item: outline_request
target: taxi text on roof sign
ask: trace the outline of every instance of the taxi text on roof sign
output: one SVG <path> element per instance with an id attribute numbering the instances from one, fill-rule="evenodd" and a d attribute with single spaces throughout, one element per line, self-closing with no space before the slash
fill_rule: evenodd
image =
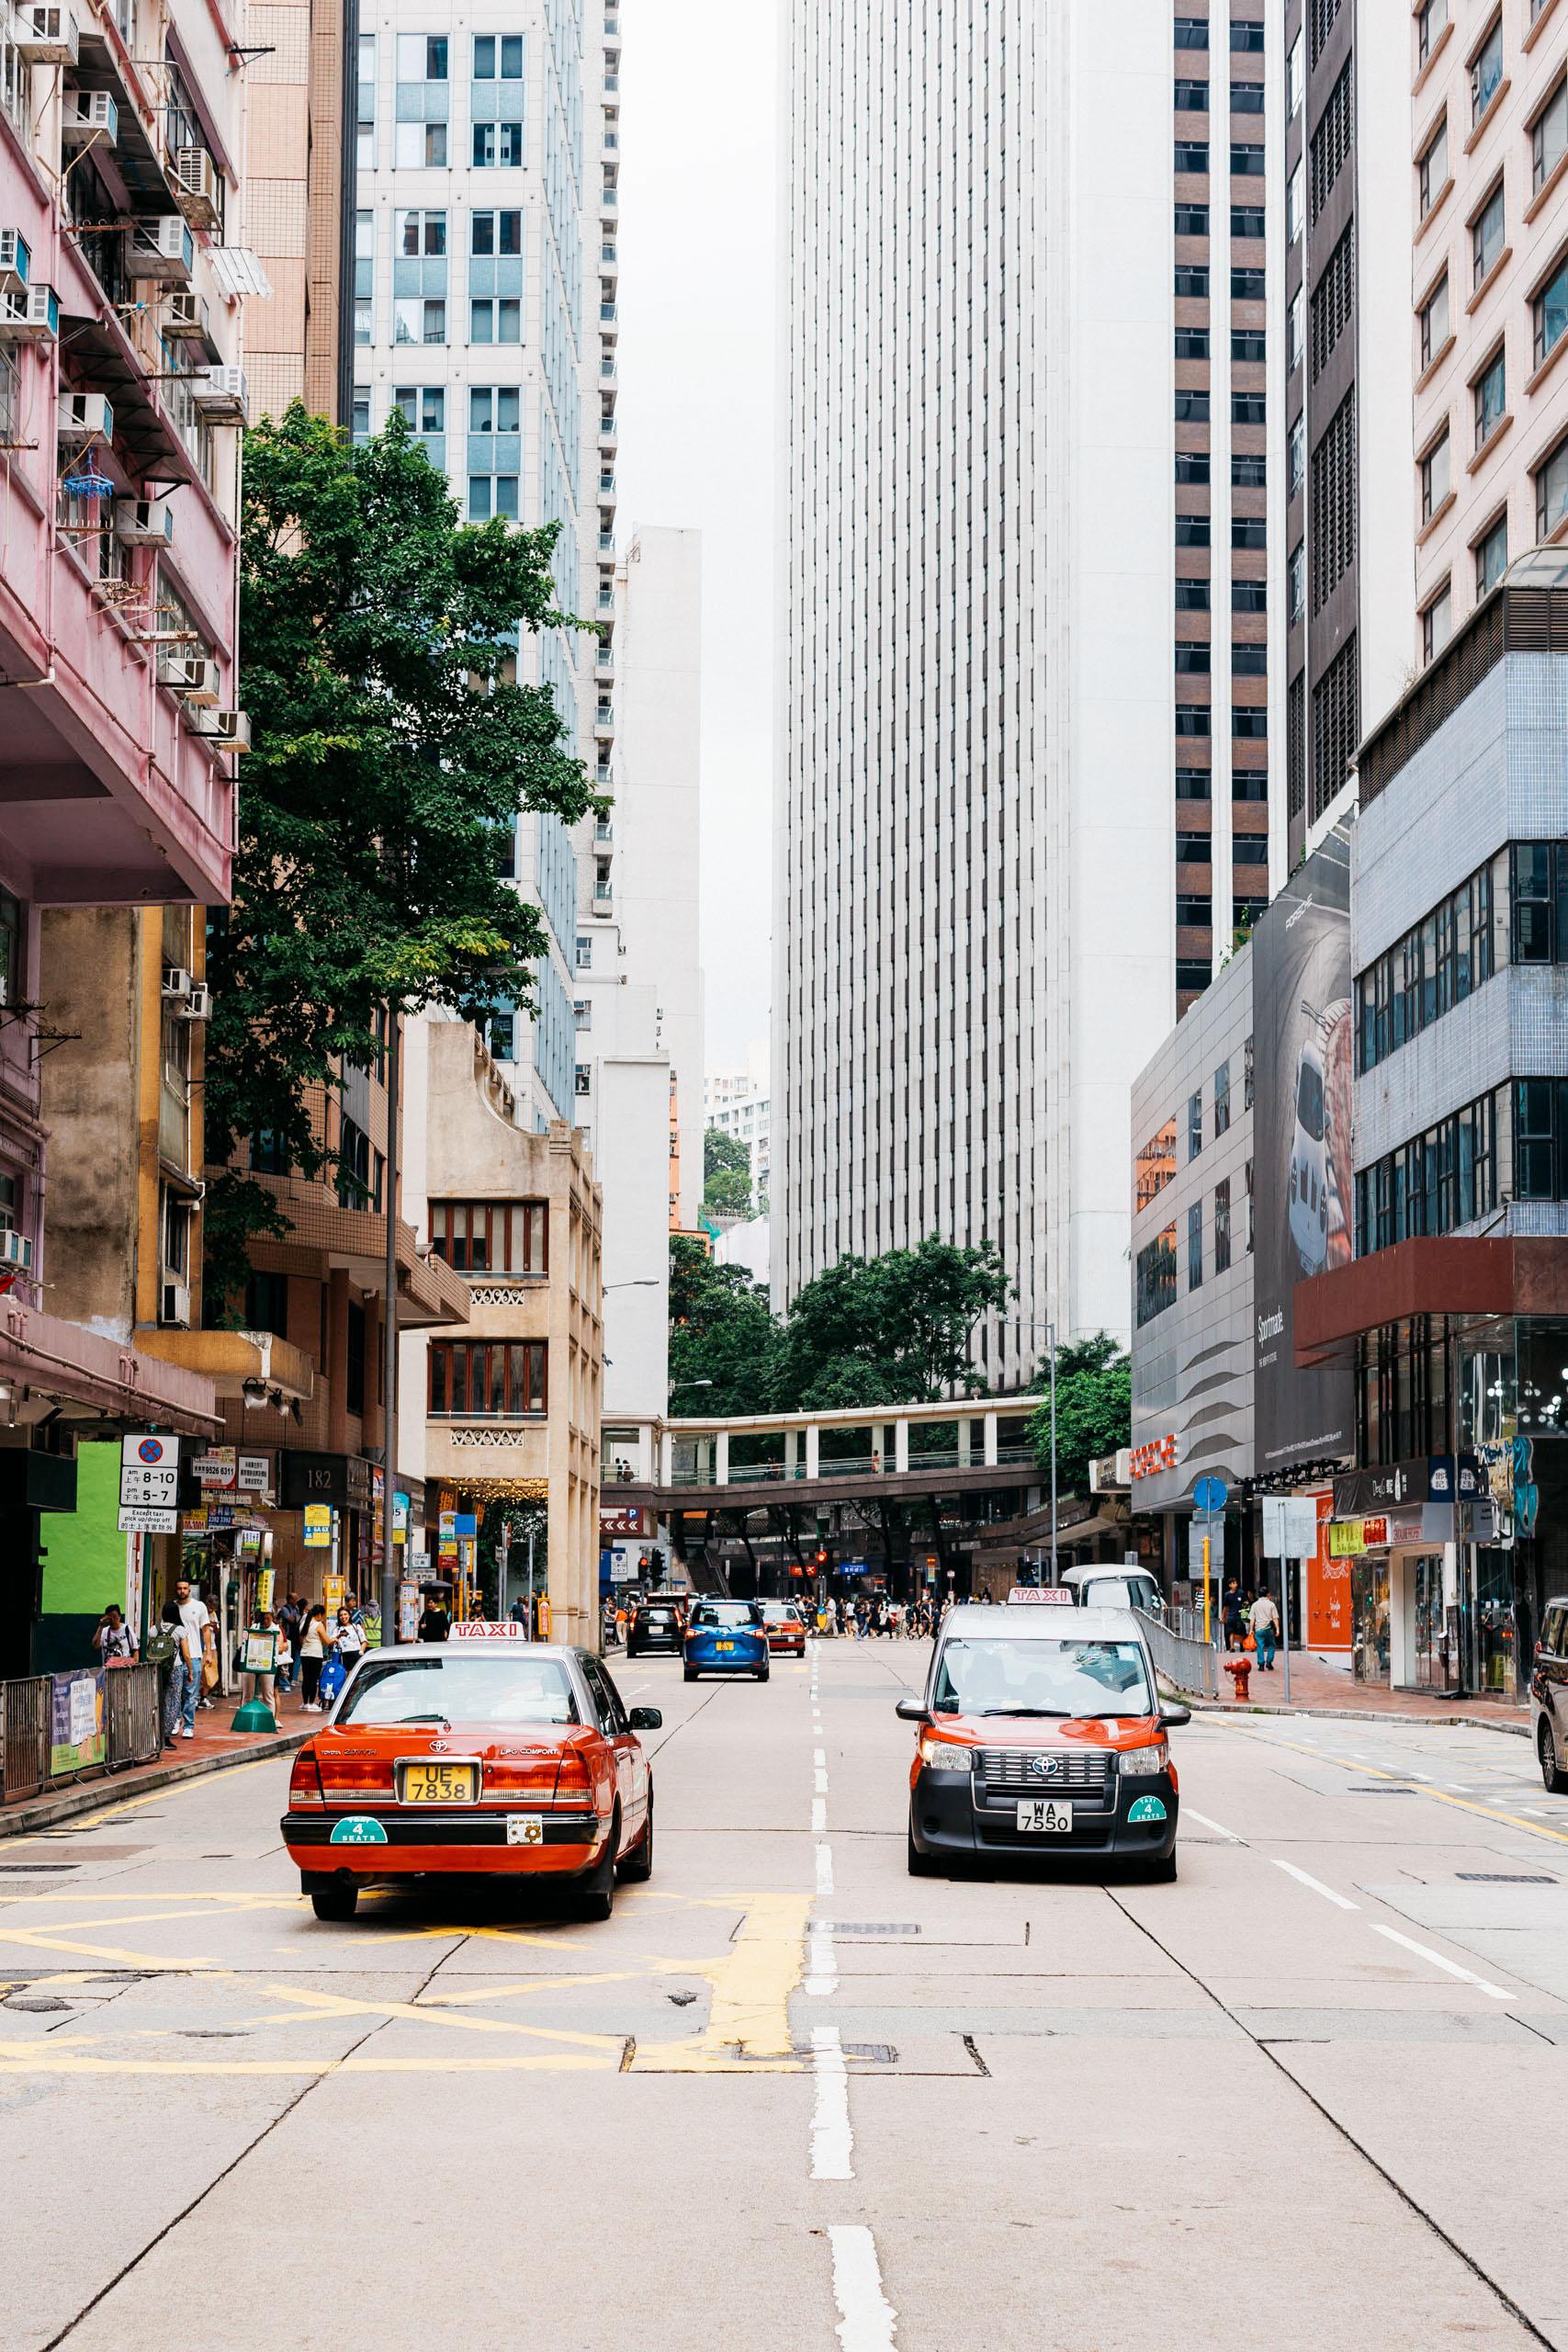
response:
<path id="1" fill-rule="evenodd" d="M 528 1638 L 525 1629 L 518 1623 L 468 1620 L 452 1623 L 448 1634 L 448 1640 L 525 1640 Z"/>
<path id="2" fill-rule="evenodd" d="M 1010 1591 L 1008 1597 L 1009 1604 L 1058 1604 L 1074 1605 L 1073 1595 L 1069 1587 L 1035 1587 L 1015 1586 Z"/>

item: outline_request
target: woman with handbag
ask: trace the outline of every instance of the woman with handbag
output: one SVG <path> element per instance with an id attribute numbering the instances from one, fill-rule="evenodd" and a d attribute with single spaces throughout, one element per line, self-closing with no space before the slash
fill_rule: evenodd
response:
<path id="1" fill-rule="evenodd" d="M 300 1645 L 300 1663 L 302 1680 L 303 1712 L 321 1712 L 318 1696 L 325 1645 L 325 1617 L 323 1606 L 318 1602 L 310 1605 L 306 1614 Z"/>

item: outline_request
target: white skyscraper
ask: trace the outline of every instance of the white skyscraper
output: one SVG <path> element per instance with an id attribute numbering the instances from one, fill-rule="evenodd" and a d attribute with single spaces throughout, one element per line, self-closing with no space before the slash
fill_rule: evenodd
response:
<path id="1" fill-rule="evenodd" d="M 554 575 L 561 609 L 609 622 L 613 616 L 619 0 L 481 0 L 459 17 L 446 0 L 392 0 L 359 15 L 357 190 L 354 301 L 355 432 L 374 431 L 400 409 L 471 521 L 508 515 L 531 526 L 559 521 Z M 521 1118 L 530 1126 L 573 1115 L 573 948 L 578 891 L 573 838 L 556 818 L 528 814 L 518 819 L 513 866 L 520 888 L 542 907 L 550 940 L 536 974 L 536 1020 L 501 1007 L 492 1026 L 492 1051 L 513 1069 Z M 590 632 L 562 628 L 523 640 L 524 674 L 548 685 L 592 773 L 607 782 L 615 725 L 607 654 Z"/>
<path id="2" fill-rule="evenodd" d="M 784 45 L 784 174 L 773 1102 L 773 1288 L 782 1300 L 837 1257 L 942 1238 L 998 1243 L 1020 1295 L 981 1352 L 994 1376 L 1029 1369 L 1054 1318 L 1060 1334 L 1129 1324 L 1130 1080 L 1174 1018 L 1172 24 L 1167 9 L 1073 0 L 787 0 Z"/>

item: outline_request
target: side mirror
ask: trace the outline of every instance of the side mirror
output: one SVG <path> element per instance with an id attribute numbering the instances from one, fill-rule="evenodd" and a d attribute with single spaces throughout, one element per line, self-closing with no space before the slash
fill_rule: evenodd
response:
<path id="1" fill-rule="evenodd" d="M 661 1727 L 663 1719 L 661 1710 L 656 1707 L 640 1706 L 632 1708 L 629 1712 L 629 1724 L 632 1731 L 637 1732 L 657 1730 Z"/>
<path id="2" fill-rule="evenodd" d="M 923 1725 L 930 1721 L 929 1712 L 922 1701 L 907 1697 L 897 1702 L 896 1713 L 900 1720 Z"/>
<path id="3" fill-rule="evenodd" d="M 1158 1718 L 1162 1729 L 1174 1729 L 1189 1724 L 1191 1719 L 1190 1710 L 1184 1704 L 1161 1703 L 1158 1713 Z"/>

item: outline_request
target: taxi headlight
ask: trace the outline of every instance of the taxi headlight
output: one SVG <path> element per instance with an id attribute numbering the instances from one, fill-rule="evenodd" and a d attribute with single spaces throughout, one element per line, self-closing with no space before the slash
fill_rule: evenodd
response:
<path id="1" fill-rule="evenodd" d="M 928 1770 L 968 1773 L 973 1770 L 974 1750 L 968 1747 L 925 1734 L 920 1737 L 919 1752 L 920 1763 Z"/>
<path id="2" fill-rule="evenodd" d="M 1168 1749 L 1166 1742 L 1161 1740 L 1152 1744 L 1121 1751 L 1120 1769 L 1122 1777 L 1152 1776 L 1165 1771 L 1168 1766 Z"/>

